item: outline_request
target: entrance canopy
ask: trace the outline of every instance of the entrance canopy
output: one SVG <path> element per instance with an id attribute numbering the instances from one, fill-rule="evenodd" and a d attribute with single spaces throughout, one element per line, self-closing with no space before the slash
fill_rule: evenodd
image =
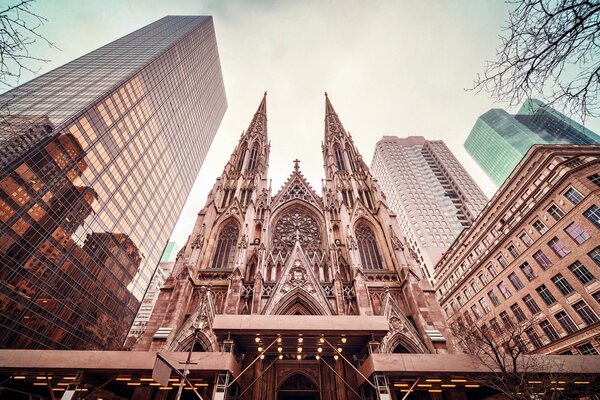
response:
<path id="1" fill-rule="evenodd" d="M 330 347 L 341 348 L 343 354 L 357 354 L 364 350 L 371 339 L 379 341 L 388 333 L 389 327 L 387 318 L 382 316 L 327 316 L 265 315 L 219 315 L 215 316 L 212 328 L 220 341 L 230 338 L 241 352 L 249 354 L 259 353 L 272 343 L 274 345 L 264 354 L 299 354 L 303 356 L 308 354 L 333 355 L 335 351 Z M 302 351 L 298 352 L 299 347 Z"/>

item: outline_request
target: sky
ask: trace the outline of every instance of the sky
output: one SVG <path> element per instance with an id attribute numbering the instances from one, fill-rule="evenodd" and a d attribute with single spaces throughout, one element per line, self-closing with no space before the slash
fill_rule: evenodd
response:
<path id="1" fill-rule="evenodd" d="M 490 198 L 497 188 L 464 150 L 463 144 L 478 116 L 495 107 L 516 111 L 494 101 L 486 94 L 466 90 L 483 70 L 486 61 L 494 58 L 500 31 L 508 16 L 508 4 L 498 0 L 465 0 L 443 1 L 409 0 L 172 0 L 168 1 L 138 0 L 118 1 L 40 0 L 31 8 L 49 20 L 40 30 L 59 50 L 39 42 L 30 49 L 34 55 L 51 61 L 37 65 L 37 76 L 167 15 L 213 15 L 228 103 L 227 111 L 173 233 L 172 240 L 183 246 L 192 229 L 198 212 L 205 205 L 206 197 L 230 156 L 243 130 L 247 128 L 264 92 L 268 90 L 267 111 L 271 150 L 269 175 L 275 195 L 293 170 L 293 159 L 300 159 L 301 170 L 316 191 L 321 193 L 321 181 L 324 177 L 321 143 L 324 129 L 324 91 L 328 94 L 346 130 L 350 132 L 365 162 L 370 165 L 376 143 L 384 135 L 400 136 L 421 135 L 431 140 L 443 140 Z M 600 133 L 600 119 L 586 121 L 587 128 Z M 24 81 L 35 75 L 25 73 Z M 13 1 L 0 0 L 0 6 Z"/>

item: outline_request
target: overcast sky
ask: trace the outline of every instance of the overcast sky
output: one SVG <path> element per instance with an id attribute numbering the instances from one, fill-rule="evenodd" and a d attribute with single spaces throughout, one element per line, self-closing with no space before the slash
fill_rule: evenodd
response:
<path id="1" fill-rule="evenodd" d="M 406 136 L 419 135 L 445 142 L 490 198 L 497 189 L 466 152 L 462 146 L 477 117 L 492 107 L 506 107 L 495 103 L 484 93 L 479 95 L 466 91 L 487 60 L 493 58 L 498 41 L 497 37 L 509 11 L 504 1 L 464 1 L 291 0 L 237 1 L 221 0 L 119 1 L 39 0 L 33 9 L 49 19 L 42 32 L 59 47 L 60 51 L 41 45 L 34 47 L 35 55 L 52 61 L 40 66 L 40 73 L 46 72 L 166 15 L 213 15 L 229 107 L 173 234 L 173 239 L 183 246 L 193 226 L 197 213 L 206 201 L 206 196 L 230 155 L 242 131 L 246 129 L 264 91 L 268 91 L 268 126 L 271 143 L 270 173 L 274 195 L 292 171 L 294 158 L 301 159 L 301 170 L 319 194 L 324 173 L 321 147 L 324 125 L 324 91 L 328 92 L 345 128 L 350 131 L 366 163 L 370 164 L 376 142 L 384 135 Z M 587 121 L 589 129 L 600 132 L 600 120 Z"/>

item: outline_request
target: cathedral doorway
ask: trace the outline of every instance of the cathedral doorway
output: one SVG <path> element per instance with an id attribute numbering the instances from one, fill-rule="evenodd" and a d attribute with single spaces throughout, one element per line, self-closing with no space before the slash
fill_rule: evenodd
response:
<path id="1" fill-rule="evenodd" d="M 319 389 L 311 379 L 300 373 L 296 373 L 285 380 L 278 390 L 277 400 L 319 400 Z"/>

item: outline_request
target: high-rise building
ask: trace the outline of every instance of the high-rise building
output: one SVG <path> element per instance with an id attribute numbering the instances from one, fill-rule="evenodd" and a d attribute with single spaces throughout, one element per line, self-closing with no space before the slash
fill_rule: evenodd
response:
<path id="1" fill-rule="evenodd" d="M 157 300 L 160 290 L 171 273 L 175 264 L 176 256 L 178 251 L 176 242 L 169 241 L 163 252 L 160 262 L 151 280 L 147 290 L 143 298 L 139 309 L 131 326 L 128 336 L 126 348 L 131 347 L 135 342 L 139 338 L 143 335 Z"/>
<path id="2" fill-rule="evenodd" d="M 600 146 L 594 145 L 535 145 L 518 165 L 515 171 L 491 200 L 475 224 L 462 234 L 436 267 L 436 292 L 450 324 L 476 324 L 494 340 L 498 349 L 502 349 L 508 332 L 520 335 L 519 341 L 526 351 L 547 354 L 569 354 L 598 355 L 600 351 L 600 283 Z"/>
<path id="3" fill-rule="evenodd" d="M 325 177 L 321 198 L 304 179 L 297 159 L 290 176 L 278 193 L 271 195 L 267 174 L 270 149 L 267 133 L 266 96 L 214 186 L 186 244 L 177 258 L 173 272 L 162 290 L 143 337 L 133 348 L 139 351 L 180 351 L 211 352 L 234 347 L 237 354 L 244 354 L 240 368 L 252 371 L 239 377 L 240 386 L 249 390 L 245 398 L 313 398 L 318 391 L 327 399 L 351 399 L 358 390 L 353 370 L 369 348 L 378 353 L 452 353 L 455 347 L 430 284 L 420 277 L 418 267 L 403 239 L 393 212 L 388 209 L 377 184 L 327 97 L 323 153 Z M 394 376 L 393 372 L 388 376 L 380 375 L 380 393 L 389 395 L 393 388 L 386 382 Z M 220 382 L 228 377 L 220 376 L 207 381 Z M 322 357 L 334 373 L 319 363 Z M 226 389 L 216 383 L 216 393 Z"/>
<path id="4" fill-rule="evenodd" d="M 391 136 L 385 136 L 376 145 L 371 167 L 372 172 L 386 196 L 387 204 L 397 215 L 400 228 L 409 245 L 414 252 L 424 275 L 433 284 L 434 266 L 459 234 L 473 223 L 488 201 L 485 195 L 442 140 L 427 140 L 419 135 L 402 138 Z"/>
<path id="5" fill-rule="evenodd" d="M 532 145 L 537 144 L 600 144 L 600 136 L 551 108 L 538 100 L 531 99 L 527 100 L 516 115 L 511 115 L 501 109 L 492 109 L 479 117 L 465 142 L 464 147 L 496 185 L 500 186 L 510 174 Z"/>
<path id="6" fill-rule="evenodd" d="M 107 349 L 121 346 L 160 258 L 163 245 L 170 235 L 226 109 L 224 88 L 212 19 L 205 16 L 168 16 L 16 88 L 0 96 L 1 125 L 0 130 L 0 322 L 0 348 Z"/>

